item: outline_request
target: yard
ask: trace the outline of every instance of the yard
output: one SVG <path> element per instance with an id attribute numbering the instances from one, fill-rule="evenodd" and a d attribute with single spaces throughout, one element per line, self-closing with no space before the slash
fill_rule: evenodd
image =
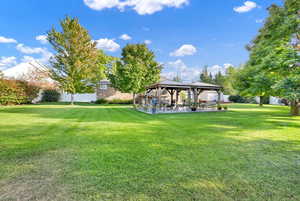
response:
<path id="1" fill-rule="evenodd" d="M 174 200 L 183 201 L 200 200 L 215 201 L 236 200 L 271 201 L 300 200 L 300 117 L 289 117 L 287 107 L 275 106 L 267 106 L 260 108 L 255 105 L 231 105 L 229 112 L 161 115 L 149 115 L 135 111 L 126 106 L 101 106 L 86 104 L 72 106 L 61 104 L 46 104 L 42 105 L 15 106 L 0 107 L 0 201 L 31 200 L 55 201 L 76 200 L 89 201 L 142 200 Z"/>

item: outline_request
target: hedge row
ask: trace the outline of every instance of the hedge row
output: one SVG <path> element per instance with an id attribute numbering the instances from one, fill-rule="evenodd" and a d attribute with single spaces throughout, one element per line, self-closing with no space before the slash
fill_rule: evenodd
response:
<path id="1" fill-rule="evenodd" d="M 16 104 L 20 104 L 31 103 L 33 99 L 35 99 L 38 95 L 40 89 L 36 86 L 32 85 L 25 81 L 15 80 L 0 79 L 0 104 L 3 105 Z"/>
<path id="2" fill-rule="evenodd" d="M 133 100 L 124 100 L 118 99 L 110 100 L 102 99 L 98 99 L 98 100 L 94 102 L 97 104 L 133 104 Z"/>

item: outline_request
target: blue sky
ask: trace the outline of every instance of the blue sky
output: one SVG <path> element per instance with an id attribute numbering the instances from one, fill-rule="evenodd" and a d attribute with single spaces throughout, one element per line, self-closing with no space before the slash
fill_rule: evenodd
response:
<path id="1" fill-rule="evenodd" d="M 53 26 L 58 27 L 59 20 L 67 15 L 79 18 L 81 24 L 88 29 L 93 39 L 99 42 L 99 48 L 104 48 L 109 55 L 120 56 L 121 48 L 128 43 L 149 42 L 149 48 L 155 52 L 158 61 L 164 63 L 164 75 L 170 78 L 180 72 L 183 79 L 196 79 L 203 66 L 208 65 L 211 71 L 222 70 L 229 64 L 239 65 L 247 61 L 248 53 L 244 47 L 257 33 L 267 15 L 266 8 L 273 3 L 282 4 L 282 0 L 255 0 L 251 1 L 237 0 L 118 0 L 70 0 L 66 1 L 56 0 L 11 0 L 1 2 L 0 13 L 0 70 L 11 68 L 23 64 L 35 59 L 45 63 L 51 54 L 51 46 L 43 41 L 43 35 Z"/>

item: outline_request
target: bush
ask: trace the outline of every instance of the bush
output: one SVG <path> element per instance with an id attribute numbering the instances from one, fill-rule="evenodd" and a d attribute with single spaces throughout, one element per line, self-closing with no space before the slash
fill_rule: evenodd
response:
<path id="1" fill-rule="evenodd" d="M 256 102 L 254 98 L 249 98 L 243 97 L 239 95 L 231 95 L 230 97 L 229 95 L 229 99 L 231 102 L 238 103 L 256 103 Z"/>
<path id="2" fill-rule="evenodd" d="M 108 101 L 109 104 L 133 104 L 133 100 L 127 100 L 116 99 Z"/>
<path id="3" fill-rule="evenodd" d="M 33 99 L 37 97 L 39 91 L 39 87 L 32 85 L 25 81 L 14 80 L 0 79 L 0 104 L 4 105 L 15 104 L 20 104 L 31 103 Z"/>
<path id="4" fill-rule="evenodd" d="M 263 96 L 262 99 L 262 103 L 265 104 L 269 104 L 270 102 L 270 97 L 268 96 Z"/>
<path id="5" fill-rule="evenodd" d="M 99 104 L 133 104 L 133 100 L 127 100 L 117 99 L 109 100 L 103 99 L 99 99 L 94 103 Z"/>
<path id="6" fill-rule="evenodd" d="M 61 95 L 57 90 L 53 89 L 47 89 L 43 91 L 42 96 L 42 100 L 40 101 L 45 102 L 58 102 L 60 98 L 60 94 Z"/>
<path id="7" fill-rule="evenodd" d="M 39 87 L 31 84 L 25 81 L 18 81 L 19 85 L 24 91 L 26 95 L 27 103 L 32 103 L 33 100 L 38 97 L 38 96 L 40 89 Z"/>
<path id="8" fill-rule="evenodd" d="M 109 102 L 105 99 L 99 99 L 94 102 L 97 104 L 107 104 Z"/>
<path id="9" fill-rule="evenodd" d="M 231 95 L 230 97 L 229 95 L 229 99 L 231 102 L 238 103 L 245 103 L 246 101 L 244 97 L 237 95 Z"/>

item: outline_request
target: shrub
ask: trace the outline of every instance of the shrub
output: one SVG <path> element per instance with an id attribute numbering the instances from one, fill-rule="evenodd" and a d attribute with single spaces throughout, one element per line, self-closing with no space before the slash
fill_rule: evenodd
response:
<path id="1" fill-rule="evenodd" d="M 270 102 L 270 97 L 268 96 L 263 96 L 262 99 L 262 103 L 265 104 L 269 104 Z"/>
<path id="2" fill-rule="evenodd" d="M 231 102 L 238 103 L 245 103 L 246 101 L 244 97 L 237 95 L 231 95 L 230 97 L 229 95 L 229 99 Z"/>
<path id="3" fill-rule="evenodd" d="M 128 100 L 116 99 L 110 100 L 102 99 L 98 99 L 98 100 L 94 102 L 97 104 L 133 104 L 133 100 Z"/>
<path id="4" fill-rule="evenodd" d="M 229 99 L 231 102 L 238 103 L 256 103 L 256 102 L 254 98 L 248 98 L 238 95 L 231 95 L 230 97 L 229 95 Z"/>
<path id="5" fill-rule="evenodd" d="M 38 96 L 40 89 L 39 87 L 31 84 L 25 81 L 18 81 L 19 85 L 24 91 L 26 95 L 27 103 L 32 103 L 33 100 L 37 97 L 38 97 Z"/>
<path id="6" fill-rule="evenodd" d="M 0 104 L 4 105 L 13 104 L 18 104 L 31 103 L 33 99 L 37 97 L 39 91 L 39 87 L 32 85 L 25 81 L 14 80 L 0 79 Z"/>
<path id="7" fill-rule="evenodd" d="M 42 96 L 42 100 L 40 101 L 45 102 L 58 102 L 60 98 L 60 94 L 61 95 L 57 90 L 53 89 L 47 89 L 43 91 Z"/>
<path id="8" fill-rule="evenodd" d="M 133 104 L 133 100 L 127 100 L 115 99 L 113 100 L 109 100 L 108 103 L 111 104 Z"/>
<path id="9" fill-rule="evenodd" d="M 105 99 L 99 99 L 94 102 L 97 104 L 107 104 L 109 102 Z"/>

